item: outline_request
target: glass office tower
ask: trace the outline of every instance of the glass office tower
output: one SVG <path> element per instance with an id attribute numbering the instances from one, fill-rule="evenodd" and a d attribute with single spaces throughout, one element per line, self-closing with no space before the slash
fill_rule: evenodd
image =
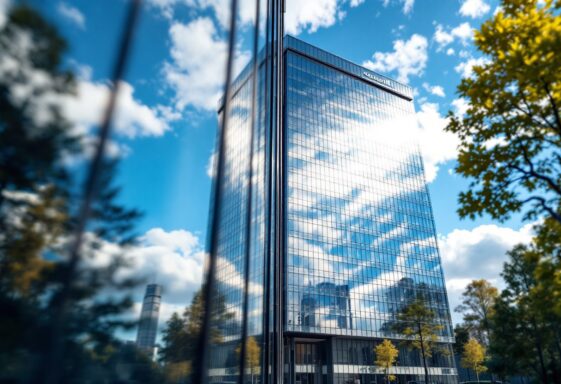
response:
<path id="1" fill-rule="evenodd" d="M 404 336 L 397 331 L 400 310 L 420 296 L 436 315 L 434 322 L 442 327 L 438 339 L 440 347 L 428 361 L 431 383 L 455 383 L 457 379 L 453 359 L 446 354 L 454 340 L 430 200 L 424 176 L 423 164 L 415 135 L 414 109 L 411 88 L 291 37 L 284 40 L 283 125 L 275 131 L 267 119 L 268 104 L 260 95 L 268 77 L 262 68 L 259 74 L 259 112 L 252 132 L 248 111 L 250 96 L 247 70 L 236 80 L 231 113 L 231 126 L 224 143 L 224 166 L 221 201 L 218 240 L 217 298 L 220 303 L 216 331 L 220 336 L 213 347 L 210 374 L 212 382 L 230 382 L 237 374 L 243 301 L 243 282 L 248 279 L 248 334 L 258 347 L 260 358 L 245 374 L 248 382 L 264 382 L 276 350 L 270 343 L 273 330 L 282 331 L 282 368 L 284 382 L 304 384 L 335 383 L 384 383 L 383 370 L 375 365 L 374 347 L 384 339 L 391 339 L 400 350 L 397 366 L 391 370 L 401 384 L 426 381 L 419 352 L 399 345 Z M 275 275 L 282 285 L 282 289 L 274 289 Z M 253 161 L 249 157 L 250 142 L 253 147 Z M 278 314 L 281 322 L 273 321 Z"/>
<path id="2" fill-rule="evenodd" d="M 158 328 L 159 314 L 162 296 L 162 286 L 157 284 L 150 284 L 146 286 L 145 295 L 143 301 L 137 333 L 136 345 L 147 353 L 151 358 L 154 357 L 156 348 L 156 339 Z"/>

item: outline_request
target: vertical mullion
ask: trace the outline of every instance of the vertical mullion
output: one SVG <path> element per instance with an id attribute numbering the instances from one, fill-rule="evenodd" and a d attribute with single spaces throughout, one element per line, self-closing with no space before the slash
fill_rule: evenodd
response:
<path id="1" fill-rule="evenodd" d="M 253 50 L 251 104 L 250 131 L 249 144 L 248 175 L 246 210 L 245 244 L 244 287 L 243 293 L 242 316 L 242 329 L 240 359 L 240 373 L 238 379 L 239 384 L 243 384 L 245 375 L 247 346 L 248 310 L 250 270 L 252 235 L 252 218 L 253 178 L 254 134 L 257 127 L 256 121 L 257 87 L 258 78 L 257 73 L 259 67 L 258 56 L 259 29 L 260 17 L 260 0 L 256 0 L 255 15 L 255 21 L 253 39 Z"/>

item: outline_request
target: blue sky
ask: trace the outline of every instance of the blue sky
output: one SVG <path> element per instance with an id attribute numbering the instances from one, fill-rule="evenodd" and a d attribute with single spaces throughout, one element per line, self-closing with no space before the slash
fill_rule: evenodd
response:
<path id="1" fill-rule="evenodd" d="M 118 182 L 123 186 L 122 201 L 146 212 L 139 226 L 142 245 L 139 270 L 169 285 L 167 314 L 185 304 L 200 282 L 211 180 L 208 173 L 209 158 L 212 154 L 217 125 L 215 108 L 221 88 L 225 51 L 224 29 L 226 0 L 147 0 L 144 5 L 123 93 L 111 153 L 122 158 Z M 472 278 L 487 278 L 500 285 L 499 273 L 507 250 L 517 243 L 529 240 L 530 228 L 517 217 L 506 223 L 497 223 L 486 217 L 473 221 L 460 219 L 456 213 L 458 193 L 467 187 L 467 181 L 454 174 L 456 139 L 444 131 L 447 110 L 461 114 L 465 104 L 454 92 L 462 76 L 469 76 L 471 65 L 485 59 L 473 47 L 473 32 L 497 7 L 496 0 L 287 0 L 287 32 L 328 51 L 411 85 L 415 90 L 415 106 L 443 262 L 452 307 L 458 304 L 459 293 Z M 67 115 L 82 131 L 92 131 L 107 94 L 107 82 L 127 2 L 123 0 L 53 0 L 33 3 L 56 23 L 70 44 L 65 62 L 80 74 L 79 92 L 74 100 L 65 100 Z M 252 8 L 250 0 L 241 2 L 241 37 L 237 57 L 238 67 L 248 60 Z"/>

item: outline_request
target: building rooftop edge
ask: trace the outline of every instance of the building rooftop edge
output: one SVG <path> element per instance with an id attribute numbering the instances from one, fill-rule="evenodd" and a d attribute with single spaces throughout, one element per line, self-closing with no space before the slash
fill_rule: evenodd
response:
<path id="1" fill-rule="evenodd" d="M 286 34 L 284 37 L 284 48 L 293 50 L 311 57 L 321 62 L 325 63 L 370 82 L 390 90 L 408 99 L 413 100 L 413 88 L 387 76 L 381 74 L 349 60 L 290 35 Z"/>
<path id="2" fill-rule="evenodd" d="M 411 101 L 413 100 L 413 91 L 412 87 L 353 62 L 288 34 L 285 34 L 283 40 L 284 50 L 289 49 L 304 55 L 335 68 L 348 74 L 359 78 L 374 85 L 396 94 Z M 233 93 L 234 95 L 244 82 L 249 79 L 249 74 L 253 59 L 251 59 L 232 82 Z M 266 56 L 263 47 L 258 54 L 259 65 L 261 65 Z M 218 101 L 217 112 L 221 111 L 223 104 L 223 95 Z"/>

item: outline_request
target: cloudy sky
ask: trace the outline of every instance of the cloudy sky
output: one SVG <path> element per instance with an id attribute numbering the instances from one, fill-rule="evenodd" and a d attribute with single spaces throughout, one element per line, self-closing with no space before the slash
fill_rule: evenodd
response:
<path id="1" fill-rule="evenodd" d="M 120 99 L 112 151 L 122 158 L 119 181 L 123 188 L 122 202 L 146 212 L 139 226 L 141 245 L 137 251 L 137 270 L 166 286 L 163 318 L 188 303 L 201 278 L 210 186 L 208 167 L 216 132 L 216 106 L 221 90 L 226 47 L 225 32 L 227 0 L 146 0 L 142 13 L 131 62 Z M 485 217 L 474 221 L 459 219 L 456 213 L 458 192 L 467 187 L 467 182 L 453 173 L 457 142 L 454 136 L 443 132 L 447 111 L 462 114 L 467 104 L 454 92 L 461 77 L 471 75 L 473 65 L 485 60 L 473 47 L 473 30 L 496 10 L 497 0 L 287 0 L 286 28 L 288 33 L 352 61 L 411 85 L 415 90 L 415 105 L 420 139 L 433 206 L 446 279 L 452 308 L 458 304 L 458 297 L 467 282 L 475 278 L 486 278 L 500 285 L 498 276 L 507 250 L 517 243 L 530 239 L 531 228 L 516 217 L 506 223 L 497 223 Z M 107 81 L 127 2 L 123 0 L 72 0 L 43 2 L 36 0 L 35 5 L 57 24 L 70 43 L 65 65 L 75 69 L 80 77 L 77 96 L 64 101 L 65 114 L 79 129 L 90 130 L 97 124 L 108 89 Z M 237 67 L 242 66 L 249 58 L 252 1 L 242 0 L 240 13 L 241 37 L 236 58 Z M 0 0 L 0 23 L 3 23 L 7 0 Z"/>

